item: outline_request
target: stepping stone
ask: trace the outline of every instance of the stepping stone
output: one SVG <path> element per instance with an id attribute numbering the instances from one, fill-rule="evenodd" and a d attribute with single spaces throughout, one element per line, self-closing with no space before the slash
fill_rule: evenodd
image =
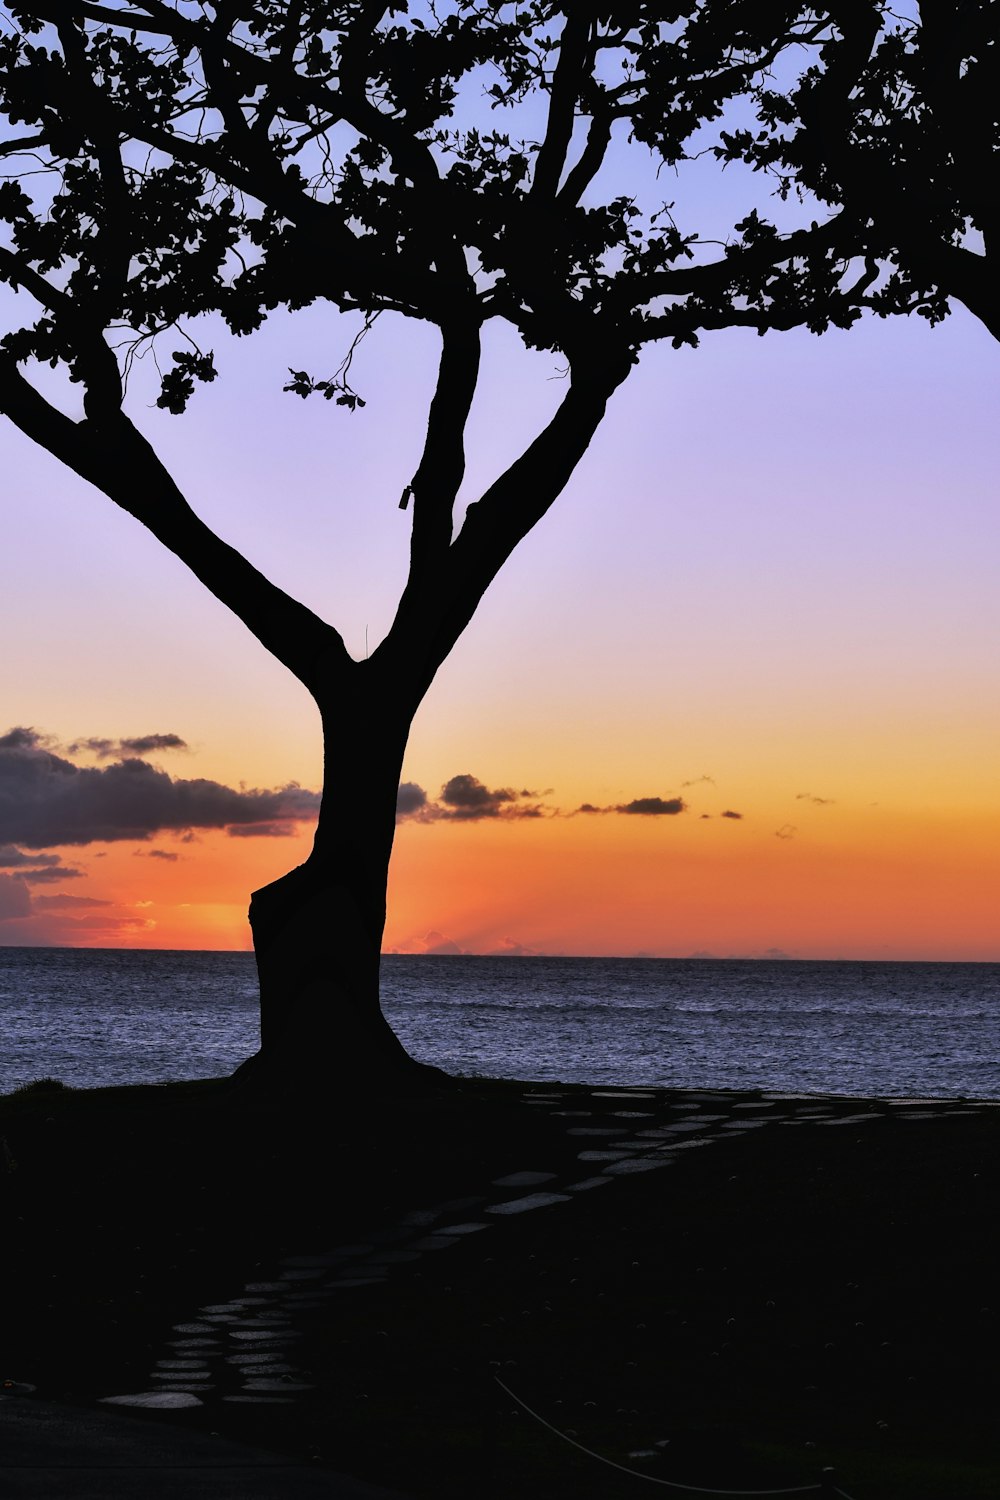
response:
<path id="1" fill-rule="evenodd" d="M 207 1313 L 203 1314 L 205 1323 L 222 1324 L 239 1322 L 244 1313 L 242 1309 L 237 1312 L 215 1313 Z"/>
<path id="2" fill-rule="evenodd" d="M 631 1150 L 586 1150 L 577 1153 L 577 1160 L 585 1162 L 618 1161 L 631 1158 L 633 1154 Z"/>
<path id="3" fill-rule="evenodd" d="M 555 1179 L 556 1174 L 551 1172 L 537 1171 L 520 1171 L 493 1180 L 493 1186 L 508 1187 L 536 1186 Z"/>
<path id="4" fill-rule="evenodd" d="M 282 1290 L 282 1283 L 275 1281 L 248 1282 L 245 1287 L 246 1292 L 274 1292 Z"/>
<path id="5" fill-rule="evenodd" d="M 439 1216 L 454 1213 L 463 1213 L 485 1202 L 485 1195 L 451 1199 L 438 1204 L 433 1211 Z"/>
<path id="6" fill-rule="evenodd" d="M 159 1370 L 184 1371 L 207 1371 L 207 1367 L 201 1359 L 160 1359 L 155 1367 Z"/>
<path id="7" fill-rule="evenodd" d="M 249 1366 L 231 1360 L 226 1362 L 236 1365 L 236 1370 L 246 1378 L 268 1378 L 285 1374 L 294 1375 L 298 1373 L 295 1367 L 287 1363 L 276 1362 L 272 1364 Z"/>
<path id="8" fill-rule="evenodd" d="M 179 1384 L 168 1384 L 163 1387 L 165 1393 L 186 1393 L 209 1392 L 216 1390 L 216 1385 L 209 1381 L 185 1381 Z M 153 1375 L 153 1379 L 158 1380 L 163 1378 Z"/>
<path id="9" fill-rule="evenodd" d="M 486 1211 L 498 1215 L 515 1215 L 538 1208 L 564 1202 L 570 1201 L 564 1193 L 535 1193 L 487 1207 Z"/>
<path id="10" fill-rule="evenodd" d="M 231 1330 L 231 1337 L 244 1342 L 260 1344 L 267 1343 L 278 1343 L 289 1337 L 289 1332 L 284 1330 L 279 1331 L 267 1329 L 255 1330 L 241 1330 Z"/>
<path id="11" fill-rule="evenodd" d="M 212 1334 L 216 1332 L 216 1329 L 206 1322 L 193 1322 L 189 1323 L 179 1323 L 172 1326 L 174 1332 L 187 1335 L 206 1334 Z"/>
<path id="12" fill-rule="evenodd" d="M 489 1223 L 472 1221 L 451 1225 L 442 1225 L 440 1233 L 451 1236 L 471 1234 L 490 1227 Z"/>
<path id="13" fill-rule="evenodd" d="M 591 1090 L 590 1093 L 593 1098 L 629 1099 L 655 1099 L 656 1095 L 653 1091 L 638 1090 Z"/>
<path id="14" fill-rule="evenodd" d="M 770 1121 L 762 1120 L 731 1120 L 720 1125 L 720 1130 L 743 1132 L 754 1129 L 763 1127 Z"/>
<path id="15" fill-rule="evenodd" d="M 830 1126 L 855 1125 L 881 1119 L 882 1117 L 874 1112 L 854 1115 L 829 1117 L 818 1119 L 812 1122 Z"/>
<path id="16" fill-rule="evenodd" d="M 562 1111 L 552 1111 L 553 1118 L 575 1118 L 592 1117 L 593 1111 L 589 1110 L 564 1110 Z"/>
<path id="17" fill-rule="evenodd" d="M 941 1115 L 935 1111 L 900 1110 L 895 1113 L 893 1117 L 897 1119 L 904 1119 L 917 1120 L 941 1118 Z"/>
<path id="18" fill-rule="evenodd" d="M 624 1135 L 628 1133 L 625 1127 L 592 1126 L 594 1127 L 570 1127 L 567 1132 L 568 1135 L 574 1136 L 607 1137 L 619 1135 Z"/>
<path id="19" fill-rule="evenodd" d="M 696 1121 L 688 1121 L 678 1122 L 661 1127 L 661 1134 L 670 1136 L 698 1131 L 702 1130 L 707 1124 L 715 1123 L 720 1120 L 725 1121 L 727 1117 L 712 1116 L 707 1118 L 702 1118 Z M 738 1122 L 741 1124 L 746 1122 Z"/>
<path id="20" fill-rule="evenodd" d="M 185 1392 L 173 1391 L 150 1391 L 141 1393 L 127 1394 L 100 1398 L 102 1404 L 109 1404 L 145 1408 L 176 1409 L 201 1406 L 203 1403 L 198 1396 Z"/>
<path id="21" fill-rule="evenodd" d="M 317 1267 L 312 1269 L 290 1269 L 282 1271 L 281 1278 L 282 1283 L 311 1281 L 321 1277 L 324 1270 L 330 1267 Z"/>
<path id="22" fill-rule="evenodd" d="M 631 1175 L 666 1167 L 672 1164 L 672 1158 L 665 1154 L 657 1158 L 647 1157 L 641 1157 L 610 1164 L 604 1169 L 606 1174 L 613 1175 Z"/>
<path id="23" fill-rule="evenodd" d="M 220 1345 L 219 1337 L 213 1338 L 186 1338 L 166 1341 L 169 1347 L 178 1351 L 219 1349 Z"/>
<path id="24" fill-rule="evenodd" d="M 441 1234 L 428 1236 L 414 1242 L 414 1248 L 423 1251 L 430 1251 L 457 1245 L 462 1243 L 461 1237 Z"/>
<path id="25" fill-rule="evenodd" d="M 197 1370 L 190 1371 L 164 1370 L 157 1365 L 151 1373 L 151 1378 L 161 1381 L 185 1385 L 190 1381 L 194 1381 L 207 1379 L 209 1375 L 208 1367 L 203 1367 Z"/>
<path id="26" fill-rule="evenodd" d="M 765 1110 L 769 1110 L 773 1108 L 773 1103 L 765 1100 L 760 1101 L 735 1103 L 732 1107 L 734 1111 Z"/>
<path id="27" fill-rule="evenodd" d="M 241 1314 L 247 1303 L 242 1299 L 235 1299 L 225 1304 L 207 1305 L 199 1310 L 199 1316 L 218 1314 Z M 255 1303 L 260 1299 L 252 1299 Z"/>
<path id="28" fill-rule="evenodd" d="M 309 1390 L 316 1388 L 310 1383 L 279 1379 L 271 1380 L 262 1378 L 246 1381 L 242 1389 L 247 1392 L 289 1392 Z"/>
<path id="29" fill-rule="evenodd" d="M 648 1111 L 620 1110 L 616 1110 L 611 1112 L 613 1118 L 638 1119 L 646 1119 L 655 1118 L 655 1112 Z"/>
<path id="30" fill-rule="evenodd" d="M 571 1184 L 567 1184 L 567 1191 L 572 1192 L 588 1191 L 594 1188 L 604 1186 L 610 1184 L 611 1179 L 603 1175 L 601 1176 L 587 1178 Z"/>
<path id="31" fill-rule="evenodd" d="M 225 1357 L 227 1363 L 243 1366 L 250 1366 L 273 1365 L 283 1357 L 277 1352 L 249 1352 L 235 1351 L 228 1353 Z"/>

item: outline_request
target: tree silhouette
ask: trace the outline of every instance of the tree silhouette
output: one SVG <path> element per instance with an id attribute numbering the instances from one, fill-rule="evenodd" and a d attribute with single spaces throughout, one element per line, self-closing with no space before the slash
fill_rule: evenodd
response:
<path id="1" fill-rule="evenodd" d="M 958 299 L 1000 339 L 1000 10 L 993 0 L 923 0 L 908 18 L 870 0 L 852 0 L 827 8 L 837 34 L 791 87 L 777 88 L 773 79 L 755 79 L 753 94 L 760 129 L 741 128 L 725 142 L 728 155 L 775 176 L 780 193 L 805 192 L 853 221 L 869 257 L 891 263 L 894 274 L 862 300 L 880 314 L 909 306 L 935 320 L 946 313 L 945 297 Z M 815 13 L 803 9 L 800 26 Z"/>
<path id="2" fill-rule="evenodd" d="M 888 96 L 894 74 L 881 70 L 877 104 L 858 100 L 858 29 L 883 34 L 880 8 L 861 3 L 808 12 L 793 4 L 706 0 L 688 4 L 361 0 L 23 0 L 0 8 L 0 95 L 3 105 L 0 272 L 12 321 L 0 342 L 0 407 L 17 427 L 146 526 L 305 685 L 320 709 L 325 746 L 323 804 L 308 861 L 252 896 L 250 916 L 261 984 L 262 1044 L 257 1066 L 270 1076 L 414 1067 L 378 1009 L 378 969 L 397 790 L 410 724 L 427 688 L 505 561 L 562 491 L 646 343 L 696 344 L 705 330 L 849 327 L 865 306 L 942 316 L 946 284 L 897 252 L 901 236 L 873 234 L 855 169 L 854 122 Z M 337 629 L 282 591 L 201 521 L 123 404 L 131 359 L 154 341 L 164 370 L 157 405 L 178 414 L 216 367 L 190 331 L 203 316 L 245 337 L 273 311 L 317 304 L 360 315 L 362 331 L 378 316 L 421 319 L 439 330 L 440 355 L 420 461 L 399 503 L 411 516 L 410 568 L 391 629 L 367 660 L 352 660 Z M 464 433 L 479 374 L 482 328 L 497 318 L 566 368 L 565 392 L 554 416 L 467 511 L 457 534 L 453 514 L 465 467 Z M 656 174 L 740 160 L 778 175 L 778 226 L 754 205 L 714 243 L 678 221 Z M 349 382 L 351 348 L 335 372 L 292 370 L 283 389 L 353 408 L 363 402 Z M 48 363 L 82 387 L 84 418 L 71 420 L 33 377 Z M 962 231 L 961 214 L 943 207 L 935 230 L 953 244 Z M 620 186 L 635 157 L 649 180 L 646 198 Z M 883 173 L 910 147 L 872 146 Z M 804 196 L 797 221 L 795 173 L 832 212 Z M 836 169 L 824 165 L 827 136 L 839 144 Z M 833 125 L 816 124 L 820 102 Z"/>

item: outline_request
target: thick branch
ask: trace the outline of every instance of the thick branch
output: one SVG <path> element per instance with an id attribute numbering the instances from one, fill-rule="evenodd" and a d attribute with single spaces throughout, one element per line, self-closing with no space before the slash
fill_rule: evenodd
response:
<path id="1" fill-rule="evenodd" d="M 410 486 L 414 505 L 410 573 L 411 581 L 420 577 L 445 554 L 452 540 L 453 506 L 465 473 L 464 433 L 478 380 L 481 348 L 478 315 L 473 305 L 442 326 L 442 349 L 437 382 L 429 411 L 427 432 L 420 462 Z"/>
<path id="2" fill-rule="evenodd" d="M 350 666 L 351 660 L 338 632 L 270 582 L 233 548 L 219 538 L 194 512 L 147 441 L 122 413 L 114 423 L 74 422 L 48 403 L 23 376 L 10 355 L 0 357 L 0 409 L 25 435 L 100 490 L 142 524 L 192 571 L 211 593 L 236 614 L 261 643 L 316 695 L 328 687 L 331 675 Z"/>
<path id="3" fill-rule="evenodd" d="M 560 41 L 559 54 L 552 82 L 546 131 L 535 164 L 530 195 L 536 198 L 554 198 L 558 189 L 574 127 L 576 106 L 591 47 L 592 24 L 589 5 L 578 3 L 567 15 Z"/>

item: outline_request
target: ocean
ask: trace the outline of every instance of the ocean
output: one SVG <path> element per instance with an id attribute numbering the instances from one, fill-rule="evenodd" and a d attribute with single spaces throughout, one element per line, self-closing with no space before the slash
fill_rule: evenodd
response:
<path id="1" fill-rule="evenodd" d="M 895 1096 L 997 1098 L 1000 1094 L 1000 964 L 828 962 L 393 955 L 383 959 L 383 1010 L 413 1056 L 461 1074 L 603 1084 Z M 77 1087 L 142 1083 L 226 1075 L 257 1048 L 257 981 L 252 953 L 0 948 L 0 1093 L 43 1076 Z"/>

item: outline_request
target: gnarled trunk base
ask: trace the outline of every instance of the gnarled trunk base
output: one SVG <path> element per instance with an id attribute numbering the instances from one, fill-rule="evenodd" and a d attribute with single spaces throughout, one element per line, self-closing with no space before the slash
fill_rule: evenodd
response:
<path id="1" fill-rule="evenodd" d="M 382 920 L 361 902 L 345 878 L 312 859 L 253 894 L 250 911 L 261 996 L 261 1050 L 236 1071 L 237 1082 L 289 1090 L 330 1086 L 353 1091 L 380 1084 L 406 1088 L 446 1081 L 448 1074 L 412 1059 L 383 1016 L 379 1002 L 379 967 Z"/>

